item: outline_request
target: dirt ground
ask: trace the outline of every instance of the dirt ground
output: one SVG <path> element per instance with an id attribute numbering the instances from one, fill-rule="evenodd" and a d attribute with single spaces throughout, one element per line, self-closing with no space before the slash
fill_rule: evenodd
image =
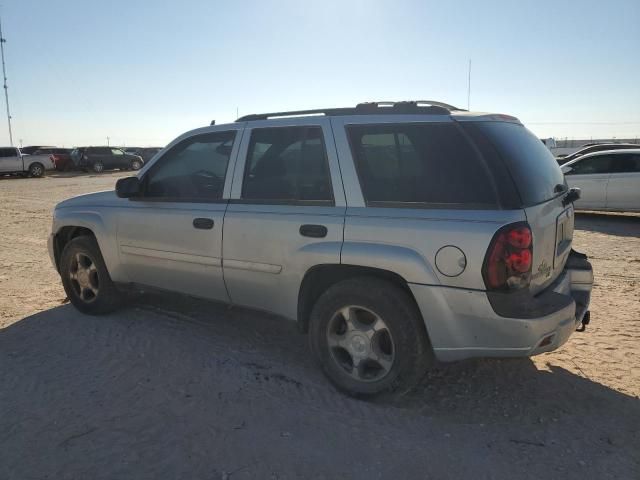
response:
<path id="1" fill-rule="evenodd" d="M 576 333 L 561 350 L 529 359 L 467 361 L 433 368 L 416 392 L 393 402 L 364 402 L 343 397 L 327 383 L 309 356 L 305 337 L 296 333 L 295 325 L 272 316 L 179 297 L 145 296 L 122 311 L 102 318 L 83 316 L 65 302 L 64 293 L 45 248 L 54 204 L 72 195 L 112 188 L 119 174 L 50 176 L 43 179 L 0 179 L 0 479 L 85 479 L 118 478 L 217 479 L 352 478 L 517 479 L 521 478 L 638 479 L 640 475 L 640 216 L 578 214 L 574 248 L 589 254 L 595 273 L 591 324 L 585 333 Z"/>

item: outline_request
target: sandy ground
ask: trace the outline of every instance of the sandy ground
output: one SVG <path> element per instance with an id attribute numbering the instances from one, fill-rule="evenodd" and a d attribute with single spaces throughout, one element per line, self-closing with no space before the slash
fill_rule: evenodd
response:
<path id="1" fill-rule="evenodd" d="M 592 322 L 586 333 L 576 333 L 561 350 L 531 359 L 469 361 L 435 367 L 415 393 L 394 402 L 361 402 L 337 394 L 311 361 L 304 336 L 297 334 L 293 324 L 265 314 L 182 298 L 146 296 L 120 312 L 99 319 L 82 315 L 69 306 L 45 249 L 54 203 L 76 194 L 112 188 L 119 173 L 93 176 L 0 180 L 0 479 L 187 478 L 191 479 L 292 478 L 580 478 L 640 479 L 640 216 L 579 214 L 574 247 L 590 255 L 596 279 L 592 300 Z"/>

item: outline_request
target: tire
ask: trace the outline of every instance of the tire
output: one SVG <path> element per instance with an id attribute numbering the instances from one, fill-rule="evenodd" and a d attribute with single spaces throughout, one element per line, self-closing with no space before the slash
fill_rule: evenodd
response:
<path id="1" fill-rule="evenodd" d="M 39 178 L 43 176 L 44 174 L 45 169 L 43 165 L 39 163 L 34 163 L 30 165 L 29 170 L 29 176 L 33 177 L 34 178 Z"/>
<path id="2" fill-rule="evenodd" d="M 103 163 L 99 162 L 97 162 L 92 165 L 92 170 L 96 173 L 101 173 L 104 171 L 104 167 Z"/>
<path id="3" fill-rule="evenodd" d="M 141 169 L 143 164 L 142 163 L 140 160 L 132 160 L 130 164 L 130 169 L 136 171 Z"/>
<path id="4" fill-rule="evenodd" d="M 92 315 L 100 315 L 115 311 L 121 304 L 121 297 L 110 277 L 96 240 L 90 236 L 80 236 L 71 240 L 64 248 L 60 260 L 59 269 L 64 289 L 71 303 L 81 312 Z"/>
<path id="5" fill-rule="evenodd" d="M 311 350 L 328 378 L 340 391 L 356 397 L 369 397 L 385 394 L 400 394 L 408 392 L 420 381 L 433 361 L 433 355 L 422 318 L 411 296 L 390 282 L 372 277 L 357 277 L 336 283 L 321 295 L 311 311 L 309 330 L 309 339 Z M 357 328 L 349 329 L 347 316 L 357 319 L 351 321 Z"/>

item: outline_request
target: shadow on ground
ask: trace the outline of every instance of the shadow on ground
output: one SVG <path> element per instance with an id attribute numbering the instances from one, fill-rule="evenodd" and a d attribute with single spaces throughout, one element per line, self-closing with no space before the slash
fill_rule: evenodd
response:
<path id="1" fill-rule="evenodd" d="M 332 389 L 309 356 L 305 337 L 290 323 L 269 315 L 183 298 L 149 296 L 119 313 L 103 317 L 86 317 L 67 305 L 31 316 L 0 331 L 0 407 L 0 478 L 399 478 L 638 478 L 640 447 L 640 401 L 553 365 L 553 355 L 548 355 L 548 370 L 538 370 L 529 359 L 472 361 L 437 366 L 414 393 L 394 401 L 366 402 L 346 398 Z"/>
<path id="2" fill-rule="evenodd" d="M 620 236 L 633 237 L 640 237 L 640 215 L 632 214 L 612 214 L 593 212 L 577 212 L 575 218 L 575 229 Z"/>

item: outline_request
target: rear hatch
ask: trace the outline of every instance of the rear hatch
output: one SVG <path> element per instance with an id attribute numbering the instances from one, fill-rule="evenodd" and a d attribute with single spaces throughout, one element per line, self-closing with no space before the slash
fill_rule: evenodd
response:
<path id="1" fill-rule="evenodd" d="M 559 165 L 552 154 L 536 136 L 519 123 L 502 121 L 473 121 L 476 134 L 480 132 L 491 144 L 506 167 L 518 191 L 521 206 L 524 210 L 533 235 L 532 275 L 530 289 L 532 293 L 537 293 L 553 282 L 563 270 L 571 248 L 574 226 L 574 213 L 572 205 L 562 205 L 568 189 Z"/>

